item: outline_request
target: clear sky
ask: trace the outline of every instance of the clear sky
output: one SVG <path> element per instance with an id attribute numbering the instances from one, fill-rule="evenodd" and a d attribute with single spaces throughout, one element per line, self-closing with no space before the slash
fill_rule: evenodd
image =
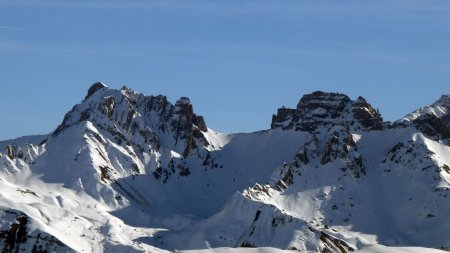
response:
<path id="1" fill-rule="evenodd" d="M 174 1 L 150 0 L 145 1 L 121 0 L 102 1 L 48 0 L 0 0 L 0 139 L 51 132 L 61 121 L 66 111 L 83 99 L 91 83 L 101 81 L 113 88 L 119 88 L 124 85 L 148 95 L 164 94 L 173 102 L 182 95 L 190 97 L 196 112 L 205 116 L 207 125 L 214 130 L 225 132 L 253 131 L 269 128 L 272 114 L 281 106 L 295 107 L 301 95 L 316 90 L 344 92 L 354 99 L 360 94 L 379 109 L 385 119 L 394 120 L 419 107 L 432 103 L 442 94 L 450 94 L 450 0 L 303 1 L 279 0 Z"/>

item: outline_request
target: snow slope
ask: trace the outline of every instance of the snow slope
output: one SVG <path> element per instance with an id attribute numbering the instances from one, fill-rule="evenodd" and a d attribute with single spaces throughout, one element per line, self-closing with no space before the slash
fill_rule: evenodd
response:
<path id="1" fill-rule="evenodd" d="M 383 252 L 396 249 L 370 245 L 405 246 L 450 249 L 450 221 L 445 217 L 450 211 L 448 196 L 450 185 L 450 149 L 447 137 L 448 96 L 444 96 L 428 109 L 418 111 L 393 124 L 384 122 L 378 112 L 361 97 L 354 101 L 342 94 L 317 92 L 303 96 L 296 109 L 280 108 L 273 117 L 271 129 L 252 133 L 222 134 L 209 129 L 203 117 L 196 115 L 189 98 L 181 98 L 173 105 L 163 96 L 146 96 L 124 87 L 119 90 L 111 89 L 100 83 L 94 83 L 84 100 L 69 111 L 60 125 L 49 135 L 24 138 L 0 142 L 0 222 L 0 248 L 5 252 L 41 250 L 61 252 L 160 252 L 182 250 L 221 252 L 242 252 L 237 247 L 266 247 L 243 252 L 277 252 L 283 250 L 295 250 L 303 252 L 351 252 L 359 249 L 363 252 Z M 422 248 L 399 248 L 400 252 L 411 250 L 421 252 Z"/>
<path id="2" fill-rule="evenodd" d="M 355 252 L 358 253 L 442 253 L 446 251 L 416 247 L 396 247 L 374 246 L 369 246 Z M 276 253 L 287 252 L 285 251 L 274 248 L 266 248 L 262 248 L 250 249 L 245 249 L 241 248 L 237 249 L 233 248 L 220 248 L 203 250 L 189 251 L 181 251 L 179 252 L 188 253 L 194 252 L 203 253 Z"/>

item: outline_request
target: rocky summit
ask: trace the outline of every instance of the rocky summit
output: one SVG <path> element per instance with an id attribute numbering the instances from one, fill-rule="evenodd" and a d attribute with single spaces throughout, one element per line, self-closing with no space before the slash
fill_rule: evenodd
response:
<path id="1" fill-rule="evenodd" d="M 394 122 L 385 122 L 378 111 L 361 96 L 354 100 L 343 94 L 318 91 L 301 96 L 296 108 L 281 108 L 273 115 L 270 129 L 249 133 L 218 133 L 207 127 L 207 119 L 197 115 L 189 98 L 182 97 L 173 104 L 163 95 L 145 95 L 124 87 L 115 90 L 100 82 L 90 86 L 84 99 L 70 110 L 53 132 L 42 136 L 28 136 L 0 142 L 0 252 L 172 252 L 182 250 L 189 252 L 306 252 L 348 253 L 360 250 L 404 247 L 413 252 L 437 252 L 450 251 L 450 222 L 447 217 L 450 210 L 450 95 L 445 95 L 429 106 L 417 109 Z M 245 250 L 249 248 L 271 247 L 255 251 Z"/>
<path id="2" fill-rule="evenodd" d="M 284 108 L 278 109 L 278 113 L 272 117 L 272 129 L 279 127 L 285 130 L 290 129 L 294 129 L 297 131 L 314 131 L 320 126 L 333 126 L 338 124 L 348 126 L 357 129 L 367 129 L 378 130 L 382 128 L 383 119 L 377 110 L 374 109 L 364 98 L 360 97 L 354 102 L 347 95 L 336 93 L 329 93 L 318 91 L 303 96 L 300 100 L 296 109 Z"/>

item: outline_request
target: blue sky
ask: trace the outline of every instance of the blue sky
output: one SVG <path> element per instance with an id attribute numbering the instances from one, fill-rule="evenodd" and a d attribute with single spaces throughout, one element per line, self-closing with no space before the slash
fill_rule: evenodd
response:
<path id="1" fill-rule="evenodd" d="M 394 120 L 419 107 L 432 103 L 442 94 L 450 94 L 450 2 L 433 0 L 375 1 L 292 1 L 288 0 L 216 1 L 132 1 L 7 0 L 0 0 L 0 140 L 24 135 L 48 133 L 60 123 L 66 111 L 83 99 L 91 83 L 101 81 L 115 89 L 124 85 L 148 95 L 165 94 L 173 102 L 182 95 L 190 97 L 196 112 L 205 116 L 207 125 L 217 131 L 232 132 L 261 130 L 270 127 L 271 115 L 281 106 L 295 107 L 301 95 L 316 90 L 344 92 L 353 98 L 361 95 L 379 109 L 385 119 Z"/>

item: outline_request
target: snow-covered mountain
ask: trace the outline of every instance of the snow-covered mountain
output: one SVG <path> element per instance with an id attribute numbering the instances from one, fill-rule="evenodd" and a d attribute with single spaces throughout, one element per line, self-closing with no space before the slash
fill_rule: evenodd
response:
<path id="1" fill-rule="evenodd" d="M 0 142 L 0 247 L 3 252 L 162 252 L 180 250 L 202 251 L 211 248 L 265 247 L 260 252 L 284 250 L 307 252 L 352 252 L 363 248 L 367 252 L 383 252 L 386 247 L 416 247 L 404 250 L 431 248 L 450 251 L 450 221 L 447 217 L 450 207 L 450 96 L 443 96 L 429 107 L 421 108 L 393 123 L 384 122 L 380 114 L 362 97 L 352 100 L 344 94 L 320 92 L 304 95 L 295 109 L 281 108 L 272 118 L 271 129 L 252 133 L 222 134 L 209 129 L 203 117 L 195 114 L 190 100 L 184 97 L 172 104 L 163 96 L 146 96 L 124 87 L 119 90 L 111 89 L 99 82 L 90 87 L 84 100 L 69 111 L 55 131 L 45 136 L 33 136 Z"/>

